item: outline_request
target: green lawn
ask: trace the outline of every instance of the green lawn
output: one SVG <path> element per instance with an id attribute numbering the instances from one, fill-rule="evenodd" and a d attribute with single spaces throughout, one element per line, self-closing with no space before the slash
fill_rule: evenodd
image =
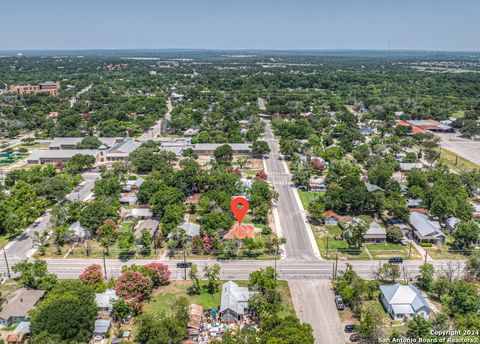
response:
<path id="1" fill-rule="evenodd" d="M 400 244 L 390 243 L 386 243 L 378 244 L 368 244 L 367 248 L 371 255 L 373 259 L 387 259 L 393 257 L 401 257 L 404 259 L 409 259 L 409 255 L 410 245 L 404 246 Z M 417 250 L 412 245 L 411 252 L 411 259 L 421 259 L 421 257 Z"/>
<path id="2" fill-rule="evenodd" d="M 325 193 L 323 192 L 318 192 L 308 191 L 298 190 L 298 193 L 304 209 L 307 209 L 310 202 L 311 202 L 324 196 Z"/>
<path id="3" fill-rule="evenodd" d="M 424 247 L 430 257 L 434 259 L 466 259 L 466 256 L 459 253 L 460 252 L 455 252 L 455 248 L 453 245 L 454 238 L 450 235 L 447 235 L 446 239 L 445 244 L 441 245 L 435 245 L 431 247 Z"/>
<path id="4" fill-rule="evenodd" d="M 168 285 L 160 287 L 154 290 L 149 301 L 146 302 L 143 307 L 143 313 L 146 314 L 158 315 L 164 312 L 168 313 L 177 298 L 183 296 L 188 298 L 191 304 L 197 304 L 206 309 L 214 308 L 220 305 L 221 291 L 221 287 L 213 296 L 204 289 L 200 295 L 188 295 L 188 287 L 192 284 L 191 281 L 171 281 Z M 295 316 L 295 312 L 288 284 L 286 281 L 279 281 L 279 290 L 282 295 L 282 308 L 280 312 L 281 316 L 291 315 Z M 234 281 L 241 286 L 247 286 L 248 282 L 246 281 Z M 202 280 L 203 288 L 205 288 L 206 282 Z M 221 284 L 225 283 L 227 281 L 222 281 Z"/>
<path id="5" fill-rule="evenodd" d="M 461 110 L 459 111 L 458 111 L 452 114 L 452 117 L 457 118 L 455 119 L 459 118 L 463 118 L 465 115 L 465 111 Z"/>
<path id="6" fill-rule="evenodd" d="M 362 247 L 358 250 L 353 248 L 344 240 L 335 240 L 334 237 L 336 235 L 340 235 L 343 231 L 337 226 L 324 226 L 320 227 L 314 227 L 314 235 L 318 246 L 320 251 L 323 258 L 330 259 L 335 259 L 337 251 L 339 259 L 348 260 L 367 260 L 370 258 Z M 327 234 L 328 236 L 328 255 L 327 252 Z"/>
<path id="7" fill-rule="evenodd" d="M 463 169 L 472 170 L 476 169 L 480 169 L 480 165 L 474 163 L 444 148 L 442 148 L 441 151 L 440 157 L 444 160 L 451 169 L 458 172 L 462 170 Z"/>

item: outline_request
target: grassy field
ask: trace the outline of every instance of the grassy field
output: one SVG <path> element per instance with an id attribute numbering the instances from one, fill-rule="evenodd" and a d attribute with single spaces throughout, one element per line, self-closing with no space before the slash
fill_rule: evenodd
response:
<path id="1" fill-rule="evenodd" d="M 370 259 L 364 248 L 361 248 L 357 251 L 349 246 L 346 240 L 335 240 L 334 237 L 336 235 L 340 235 L 343 231 L 337 226 L 324 226 L 320 227 L 314 227 L 314 234 L 316 241 L 320 251 L 323 258 L 330 259 L 335 259 L 337 251 L 338 253 L 339 259 L 348 260 L 366 260 Z M 327 234 L 328 236 L 328 256 L 327 253 Z"/>
<path id="2" fill-rule="evenodd" d="M 212 295 L 208 293 L 205 289 L 206 282 L 203 281 L 203 289 L 201 295 L 188 295 L 188 287 L 192 285 L 192 281 L 172 281 L 166 286 L 160 287 L 154 290 L 149 301 L 144 304 L 143 309 L 143 313 L 146 314 L 158 315 L 164 312 L 168 313 L 175 301 L 177 297 L 187 297 L 191 304 L 197 304 L 206 309 L 214 308 L 220 305 L 221 291 L 221 286 L 217 292 Z M 279 290 L 282 295 L 282 309 L 280 312 L 280 316 L 292 315 L 296 316 L 289 288 L 286 281 L 279 281 Z M 246 281 L 234 281 L 241 286 L 247 286 L 248 282 Z M 225 283 L 227 281 L 222 281 L 221 284 Z"/>
<path id="3" fill-rule="evenodd" d="M 434 259 L 450 259 L 454 260 L 465 259 L 466 257 L 458 252 L 455 252 L 455 248 L 453 246 L 453 238 L 451 235 L 447 235 L 446 240 L 444 245 L 436 245 L 432 247 L 425 247 L 425 249 L 428 253 L 428 255 Z"/>
<path id="4" fill-rule="evenodd" d="M 307 209 L 310 202 L 311 202 L 324 196 L 325 193 L 323 192 L 318 192 L 308 191 L 298 190 L 298 193 L 304 209 Z"/>
<path id="5" fill-rule="evenodd" d="M 442 148 L 441 151 L 440 156 L 448 165 L 451 169 L 458 172 L 462 170 L 463 169 L 471 170 L 476 169 L 480 169 L 480 165 L 474 163 L 446 149 Z"/>
<path id="6" fill-rule="evenodd" d="M 387 259 L 393 257 L 399 256 L 405 259 L 409 259 L 409 253 L 410 247 L 392 243 L 374 244 L 369 244 L 361 247 L 358 251 L 350 246 L 346 240 L 335 240 L 334 236 L 342 234 L 342 230 L 337 226 L 316 226 L 314 232 L 315 237 L 318 246 L 323 258 L 328 259 L 335 259 L 337 251 L 338 253 L 339 259 L 348 260 L 352 260 Z M 420 255 L 414 247 L 412 247 L 411 259 L 421 259 Z M 327 253 L 327 233 L 328 235 L 328 256 Z"/>

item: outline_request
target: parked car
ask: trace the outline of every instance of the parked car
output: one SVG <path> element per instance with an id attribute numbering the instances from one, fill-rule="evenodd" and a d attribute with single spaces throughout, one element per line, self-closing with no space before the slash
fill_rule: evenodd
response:
<path id="1" fill-rule="evenodd" d="M 399 264 L 403 263 L 403 258 L 401 257 L 393 257 L 388 259 L 388 263 L 393 264 Z"/>
<path id="2" fill-rule="evenodd" d="M 177 263 L 177 268 L 191 268 L 192 266 L 192 262 L 181 262 Z"/>
<path id="3" fill-rule="evenodd" d="M 361 338 L 360 339 L 360 335 L 359 333 L 355 333 L 350 336 L 350 341 L 353 342 L 358 342 Z"/>
<path id="4" fill-rule="evenodd" d="M 346 333 L 350 333 L 354 331 L 356 327 L 354 324 L 347 324 L 344 329 Z"/>
<path id="5" fill-rule="evenodd" d="M 338 310 L 343 310 L 345 309 L 345 305 L 343 300 L 340 295 L 335 295 L 335 300 L 336 306 Z"/>
<path id="6" fill-rule="evenodd" d="M 308 190 L 306 186 L 301 186 L 303 185 L 299 186 L 298 185 L 298 190 L 307 191 Z"/>
<path id="7" fill-rule="evenodd" d="M 408 245 L 408 241 L 406 239 L 402 239 L 401 241 L 400 239 L 400 244 L 403 246 L 407 246 Z"/>

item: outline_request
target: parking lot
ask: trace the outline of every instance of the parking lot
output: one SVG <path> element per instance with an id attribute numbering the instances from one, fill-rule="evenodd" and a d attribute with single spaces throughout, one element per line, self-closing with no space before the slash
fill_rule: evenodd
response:
<path id="1" fill-rule="evenodd" d="M 440 146 L 466 159 L 471 161 L 476 164 L 480 164 L 480 141 L 476 141 L 460 137 L 458 133 L 436 133 L 435 135 L 441 138 Z"/>

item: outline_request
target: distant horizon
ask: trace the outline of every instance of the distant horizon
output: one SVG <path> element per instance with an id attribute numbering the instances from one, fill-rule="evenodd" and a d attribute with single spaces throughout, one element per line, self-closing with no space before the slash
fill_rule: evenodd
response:
<path id="1" fill-rule="evenodd" d="M 39 48 L 37 49 L 0 49 L 0 53 L 3 52 L 15 53 L 24 52 L 57 52 L 106 51 L 150 51 L 155 52 L 170 51 L 183 51 L 187 52 L 192 51 L 232 52 L 314 52 L 385 52 L 383 53 L 408 52 L 412 53 L 419 52 L 446 53 L 480 53 L 480 50 L 446 50 L 424 49 L 400 49 L 354 48 L 271 48 L 273 49 L 265 48 L 77 48 L 65 49 L 61 48 L 43 49 Z"/>
<path id="2" fill-rule="evenodd" d="M 184 0 L 177 2 L 162 0 L 51 0 L 44 2 L 24 0 L 0 2 L 0 21 L 5 29 L 0 31 L 0 51 L 77 50 L 92 50 L 175 49 L 300 51 L 305 50 L 342 50 L 472 52 L 480 51 L 478 36 L 480 29 L 480 2 L 475 0 L 401 0 L 335 0 L 245 0 L 239 2 L 216 0 Z"/>

